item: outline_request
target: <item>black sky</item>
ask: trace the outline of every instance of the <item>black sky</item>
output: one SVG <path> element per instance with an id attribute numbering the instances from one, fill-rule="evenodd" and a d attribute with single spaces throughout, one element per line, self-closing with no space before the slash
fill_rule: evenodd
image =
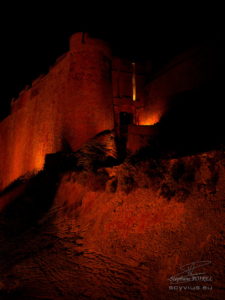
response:
<path id="1" fill-rule="evenodd" d="M 211 7 L 198 9 L 190 7 L 184 1 L 182 7 L 165 7 L 161 4 L 157 9 L 149 2 L 147 6 L 141 6 L 141 4 L 126 4 L 134 7 L 131 11 L 124 9 L 118 4 L 107 2 L 108 5 L 91 8 L 87 2 L 85 7 L 81 8 L 68 6 L 68 2 L 47 8 L 33 1 L 31 7 L 15 7 L 13 3 L 11 7 L 2 9 L 0 22 L 1 44 L 0 50 L 1 58 L 1 70 L 2 78 L 0 94 L 0 115 L 2 119 L 9 111 L 10 99 L 17 96 L 20 91 L 42 73 L 46 73 L 57 57 L 68 50 L 68 39 L 72 33 L 80 31 L 87 31 L 94 35 L 105 39 L 111 44 L 114 54 L 128 56 L 137 59 L 150 58 L 156 68 L 166 62 L 171 57 L 191 46 L 206 40 L 213 40 L 222 38 L 224 34 L 224 28 L 223 17 L 219 8 L 214 9 Z"/>

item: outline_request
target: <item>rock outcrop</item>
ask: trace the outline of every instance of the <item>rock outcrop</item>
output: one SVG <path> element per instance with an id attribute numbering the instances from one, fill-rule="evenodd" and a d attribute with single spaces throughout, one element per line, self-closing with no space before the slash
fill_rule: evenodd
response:
<path id="1" fill-rule="evenodd" d="M 224 226 L 225 214 L 224 210 L 225 188 L 225 156 L 223 151 L 212 151 L 185 157 L 165 159 L 128 159 L 120 165 L 100 168 L 96 170 L 78 169 L 60 173 L 46 169 L 30 178 L 18 182 L 15 186 L 1 194 L 1 203 L 6 202 L 1 212 L 1 222 L 0 291 L 1 299 L 125 299 L 224 299 Z M 176 275 L 181 272 L 180 268 L 193 262 L 197 263 L 202 261 L 207 262 L 204 266 L 196 268 L 193 273 L 203 273 L 209 280 L 184 283 L 176 282 Z"/>

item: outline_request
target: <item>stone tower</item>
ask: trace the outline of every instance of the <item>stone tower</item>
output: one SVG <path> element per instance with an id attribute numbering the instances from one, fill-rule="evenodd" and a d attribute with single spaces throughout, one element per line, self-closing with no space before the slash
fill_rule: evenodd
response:
<path id="1" fill-rule="evenodd" d="M 107 44 L 101 40 L 95 39 L 90 37 L 86 34 L 82 33 L 75 33 L 70 40 L 70 58 L 68 78 L 68 85 L 67 92 L 69 96 L 65 98 L 62 109 L 64 110 L 64 123 L 63 134 L 73 150 L 78 148 L 89 138 L 104 130 L 113 129 L 114 125 L 113 110 L 112 85 L 111 76 L 112 73 L 111 68 L 111 52 Z"/>

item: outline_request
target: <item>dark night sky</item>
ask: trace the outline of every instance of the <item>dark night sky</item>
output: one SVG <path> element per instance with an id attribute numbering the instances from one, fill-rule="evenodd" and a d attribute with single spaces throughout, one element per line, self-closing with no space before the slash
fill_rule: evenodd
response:
<path id="1" fill-rule="evenodd" d="M 16 96 L 24 87 L 41 74 L 47 72 L 49 67 L 53 64 L 56 58 L 68 50 L 68 39 L 71 34 L 78 31 L 88 31 L 96 36 L 104 38 L 110 43 L 115 54 L 126 55 L 136 58 L 150 58 L 156 67 L 161 65 L 174 55 L 191 46 L 200 43 L 205 40 L 214 40 L 222 37 L 224 33 L 223 20 L 219 13 L 220 9 L 194 9 L 187 6 L 173 8 L 159 7 L 157 9 L 150 5 L 145 7 L 137 6 L 132 11 L 120 10 L 121 6 L 110 7 L 110 3 L 105 7 L 92 9 L 91 7 L 73 9 L 65 5 L 48 9 L 44 7 L 35 6 L 36 2 L 32 0 L 32 7 L 20 8 L 13 6 L 13 10 L 9 7 L 0 11 L 1 15 L 0 27 L 1 39 L 1 70 L 2 78 L 0 94 L 0 118 L 4 117 L 8 113 L 10 99 Z"/>

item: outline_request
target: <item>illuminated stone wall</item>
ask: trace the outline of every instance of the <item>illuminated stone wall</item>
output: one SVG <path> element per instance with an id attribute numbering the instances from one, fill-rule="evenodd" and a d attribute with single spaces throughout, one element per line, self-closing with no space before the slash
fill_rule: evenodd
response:
<path id="1" fill-rule="evenodd" d="M 179 56 L 152 77 L 151 72 L 151 66 L 147 63 L 136 63 L 137 102 L 132 100 L 132 68 L 131 61 L 114 57 L 112 61 L 111 51 L 106 43 L 100 40 L 90 38 L 87 34 L 77 33 L 70 38 L 70 50 L 58 60 L 56 64 L 51 68 L 48 74 L 34 81 L 32 87 L 21 92 L 18 98 L 12 104 L 12 113 L 0 123 L 0 189 L 6 186 L 21 175 L 34 170 L 40 170 L 43 166 L 46 153 L 52 153 L 62 150 L 76 150 L 91 137 L 104 130 L 115 128 L 119 130 L 120 124 L 120 112 L 127 112 L 133 114 L 133 124 L 138 125 L 152 125 L 160 121 L 161 117 L 165 114 L 173 96 L 183 91 L 191 90 L 213 80 L 217 76 L 221 60 L 216 48 L 210 47 L 195 48 L 184 54 Z"/>
<path id="2" fill-rule="evenodd" d="M 87 139 L 106 129 L 112 129 L 114 125 L 113 120 L 112 94 L 111 77 L 111 58 L 109 48 L 102 42 L 85 36 L 82 44 L 82 34 L 79 33 L 72 36 L 70 44 L 70 51 L 60 58 L 54 67 L 52 67 L 47 75 L 34 81 L 31 88 L 23 91 L 17 100 L 12 103 L 12 113 L 0 123 L 0 188 L 3 188 L 20 176 L 32 171 L 42 169 L 46 153 L 56 152 L 66 147 L 75 150 L 81 146 Z"/>

